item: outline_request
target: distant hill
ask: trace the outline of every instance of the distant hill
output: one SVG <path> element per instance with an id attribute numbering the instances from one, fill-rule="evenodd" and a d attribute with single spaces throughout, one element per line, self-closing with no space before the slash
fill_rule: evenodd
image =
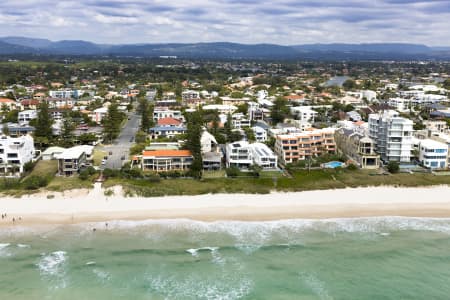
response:
<path id="1" fill-rule="evenodd" d="M 286 46 L 271 44 L 244 44 L 224 42 L 210 43 L 199 43 L 135 44 L 113 45 L 96 44 L 91 42 L 79 40 L 66 40 L 54 42 L 46 39 L 19 37 L 2 37 L 0 41 L 0 55 L 28 54 L 80 56 L 84 55 L 95 56 L 137 56 L 142 57 L 175 56 L 183 58 L 230 59 L 264 59 L 279 60 L 292 59 L 333 60 L 382 60 L 441 59 L 450 60 L 450 47 L 429 47 L 425 45 L 401 43 L 333 44 L 313 44 Z"/>

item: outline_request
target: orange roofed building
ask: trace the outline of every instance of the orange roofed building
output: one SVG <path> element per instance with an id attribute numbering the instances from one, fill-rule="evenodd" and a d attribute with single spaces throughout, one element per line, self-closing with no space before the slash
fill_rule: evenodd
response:
<path id="1" fill-rule="evenodd" d="M 157 150 L 143 151 L 142 155 L 133 157 L 133 164 L 140 164 L 142 171 L 151 171 L 162 172 L 175 170 L 179 171 L 188 170 L 192 164 L 193 158 L 192 153 L 188 150 L 174 150 L 165 149 L 161 150 Z"/>

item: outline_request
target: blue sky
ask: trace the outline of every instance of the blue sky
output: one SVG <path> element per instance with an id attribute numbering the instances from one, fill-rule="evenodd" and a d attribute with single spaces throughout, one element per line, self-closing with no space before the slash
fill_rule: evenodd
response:
<path id="1" fill-rule="evenodd" d="M 214 1 L 202 0 L 76 0 L 0 0 L 0 36 L 23 36 L 48 38 L 52 40 L 79 39 L 102 43 L 206 42 L 217 41 L 227 41 L 245 43 L 275 43 L 285 45 L 312 43 L 330 43 L 337 42 L 354 43 L 377 42 L 405 42 L 450 46 L 450 0 L 373 0 L 369 1 L 319 0 L 298 1 L 294 0 L 218 0 Z"/>

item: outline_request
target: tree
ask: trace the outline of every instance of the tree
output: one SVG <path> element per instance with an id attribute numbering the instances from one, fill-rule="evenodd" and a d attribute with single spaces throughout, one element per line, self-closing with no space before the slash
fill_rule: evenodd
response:
<path id="1" fill-rule="evenodd" d="M 282 99 L 283 98 L 279 98 L 275 100 L 274 105 L 272 108 L 271 113 L 272 124 L 274 124 L 274 125 L 279 123 L 284 122 L 284 120 L 289 114 L 289 108 L 286 103 L 286 100 Z"/>
<path id="2" fill-rule="evenodd" d="M 145 132 L 147 132 L 151 125 L 150 114 L 149 104 L 147 100 L 145 98 L 141 98 L 139 101 L 139 111 L 141 115 L 141 129 Z"/>
<path id="3" fill-rule="evenodd" d="M 390 173 L 398 173 L 400 168 L 399 167 L 399 163 L 395 161 L 389 161 L 388 165 L 387 163 L 387 168 Z"/>
<path id="4" fill-rule="evenodd" d="M 350 79 L 346 80 L 343 84 L 343 87 L 347 90 L 352 90 L 357 88 L 357 86 L 356 82 L 352 79 Z"/>
<path id="5" fill-rule="evenodd" d="M 123 113 L 119 112 L 118 109 L 118 105 L 117 103 L 113 103 L 109 106 L 107 116 L 102 120 L 104 127 L 104 137 L 106 141 L 112 142 L 119 135 L 120 131 L 121 122 L 122 122 L 124 116 Z"/>
<path id="6" fill-rule="evenodd" d="M 72 133 L 75 128 L 74 122 L 70 116 L 66 115 L 64 119 L 62 129 L 61 136 L 64 140 L 69 141 L 73 138 L 73 134 Z"/>
<path id="7" fill-rule="evenodd" d="M 5 135 L 9 135 L 10 131 L 9 133 L 9 129 L 7 125 L 8 124 L 4 124 L 2 129 L 2 133 Z"/>
<path id="8" fill-rule="evenodd" d="M 200 179 L 202 174 L 203 165 L 201 149 L 201 140 L 200 142 L 202 131 L 202 117 L 200 111 L 195 111 L 197 112 L 190 113 L 186 115 L 187 123 L 187 138 L 185 147 L 190 150 L 193 156 L 193 161 L 190 168 L 190 172 L 194 178 Z"/>
<path id="9" fill-rule="evenodd" d="M 43 138 L 47 139 L 47 143 L 51 140 L 53 135 L 52 128 L 53 121 L 51 117 L 50 116 L 48 104 L 45 100 L 39 105 L 39 114 L 38 112 L 37 118 L 34 136 L 36 137 Z"/>

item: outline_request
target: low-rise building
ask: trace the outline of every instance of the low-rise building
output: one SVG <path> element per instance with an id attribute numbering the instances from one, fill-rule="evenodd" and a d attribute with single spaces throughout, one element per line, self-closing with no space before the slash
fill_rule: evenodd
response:
<path id="1" fill-rule="evenodd" d="M 329 153 L 336 153 L 336 146 L 334 138 L 334 128 L 325 128 L 323 129 L 313 129 L 302 132 L 299 132 L 287 134 L 281 134 L 276 136 L 275 149 L 275 153 L 277 154 L 280 161 L 285 164 L 289 163 L 293 163 L 313 157 Z"/>
<path id="2" fill-rule="evenodd" d="M 252 129 L 254 133 L 255 139 L 258 142 L 266 142 L 267 140 L 267 133 L 266 129 L 263 128 L 259 126 L 253 126 Z"/>
<path id="3" fill-rule="evenodd" d="M 159 119 L 166 118 L 168 118 L 183 119 L 183 118 L 182 114 L 180 110 L 175 110 L 169 109 L 166 107 L 155 107 L 153 114 L 153 119 L 156 123 Z"/>
<path id="4" fill-rule="evenodd" d="M 240 129 L 248 127 L 252 126 L 251 125 L 251 121 L 242 113 L 236 113 L 232 115 L 232 128 L 236 129 Z"/>
<path id="5" fill-rule="evenodd" d="M 184 134 L 187 132 L 187 128 L 183 126 L 157 126 L 149 129 L 149 131 L 150 139 L 167 138 L 173 138 L 177 136 L 178 135 Z"/>
<path id="6" fill-rule="evenodd" d="M 135 162 L 140 163 L 142 170 L 147 171 L 163 172 L 176 170 L 179 171 L 184 171 L 189 169 L 192 163 L 193 159 L 192 153 L 188 150 L 154 150 L 152 151 L 143 151 L 141 157 L 135 157 Z"/>
<path id="7" fill-rule="evenodd" d="M 277 167 L 277 157 L 270 148 L 266 145 L 262 143 L 253 143 L 251 144 L 246 141 L 241 141 L 232 143 L 226 145 L 226 163 L 227 167 L 236 167 L 242 169 L 248 169 L 255 164 L 265 169 L 273 169 Z"/>
<path id="8" fill-rule="evenodd" d="M 314 123 L 315 119 L 317 116 L 318 112 L 312 109 L 308 106 L 298 106 L 294 107 L 291 107 L 291 113 L 299 120 L 303 121 L 310 122 Z"/>
<path id="9" fill-rule="evenodd" d="M 375 145 L 374 141 L 360 132 L 349 129 L 341 128 L 335 131 L 335 138 L 337 149 L 362 168 L 365 169 L 375 169 L 379 167 L 380 163 L 380 155 L 375 152 Z"/>
<path id="10" fill-rule="evenodd" d="M 35 110 L 23 110 L 25 111 L 20 111 L 18 114 L 18 122 L 21 124 L 27 124 L 32 120 L 37 118 L 37 111 Z"/>
<path id="11" fill-rule="evenodd" d="M 70 176 L 78 173 L 81 169 L 90 165 L 92 161 L 93 157 L 92 158 L 93 150 L 94 146 L 84 145 L 76 146 L 64 150 L 61 154 L 57 155 L 58 165 L 58 174 L 61 175 Z"/>
<path id="12" fill-rule="evenodd" d="M 34 141 L 32 137 L 29 135 L 14 138 L 14 137 L 3 135 L 0 138 L 0 176 L 7 177 L 19 177 L 24 171 L 24 165 L 34 159 L 35 155 Z"/>
<path id="13" fill-rule="evenodd" d="M 428 168 L 433 169 L 444 169 L 448 168 L 448 145 L 434 140 L 428 139 L 420 140 L 419 145 L 419 160 L 422 165 Z"/>

